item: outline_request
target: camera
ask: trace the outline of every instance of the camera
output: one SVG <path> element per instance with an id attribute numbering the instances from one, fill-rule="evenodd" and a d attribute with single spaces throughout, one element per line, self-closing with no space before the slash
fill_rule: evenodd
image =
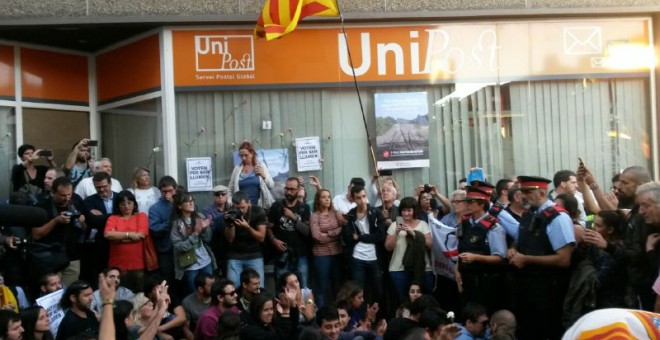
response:
<path id="1" fill-rule="evenodd" d="M 224 216 L 225 220 L 229 221 L 229 222 L 233 223 L 235 220 L 240 219 L 244 216 L 243 215 L 240 209 L 236 208 L 231 208 L 226 212 Z"/>
<path id="2" fill-rule="evenodd" d="M 431 191 L 432 190 L 430 185 L 428 184 L 424 184 L 424 187 L 423 192 L 426 193 L 430 193 Z"/>
<path id="3" fill-rule="evenodd" d="M 64 216 L 68 216 L 70 219 L 70 224 L 74 226 L 76 228 L 82 230 L 84 229 L 79 219 L 82 214 L 74 208 L 71 208 L 70 210 L 63 213 Z"/>

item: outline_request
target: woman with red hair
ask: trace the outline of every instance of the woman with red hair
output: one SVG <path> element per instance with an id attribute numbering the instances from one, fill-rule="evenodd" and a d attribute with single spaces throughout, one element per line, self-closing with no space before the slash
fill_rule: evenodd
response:
<path id="1" fill-rule="evenodd" d="M 228 186 L 229 195 L 228 200 L 231 200 L 231 195 L 239 190 L 247 193 L 253 205 L 258 205 L 264 208 L 269 208 L 274 201 L 273 197 L 270 191 L 274 186 L 274 182 L 270 175 L 266 166 L 258 160 L 256 152 L 252 144 L 245 140 L 239 147 L 239 154 L 242 162 L 234 168 Z"/>

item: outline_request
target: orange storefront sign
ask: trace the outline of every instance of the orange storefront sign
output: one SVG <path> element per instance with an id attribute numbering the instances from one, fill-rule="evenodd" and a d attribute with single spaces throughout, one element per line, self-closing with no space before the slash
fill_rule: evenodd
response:
<path id="1" fill-rule="evenodd" d="M 15 100 L 15 77 L 14 54 L 14 47 L 4 45 L 0 45 L 0 99 L 4 99 Z"/>
<path id="2" fill-rule="evenodd" d="M 612 52 L 625 53 L 626 49 L 652 53 L 649 47 L 648 19 L 619 19 L 615 20 L 524 22 L 460 23 L 428 25 L 347 28 L 348 45 L 338 27 L 301 28 L 281 39 L 269 42 L 252 37 L 252 30 L 178 30 L 173 32 L 175 86 L 180 90 L 193 90 L 198 87 L 240 87 L 307 86 L 316 84 L 320 86 L 336 86 L 351 85 L 353 72 L 348 54 L 350 50 L 357 79 L 364 84 L 377 83 L 418 83 L 503 81 L 567 76 L 648 73 L 649 65 L 641 62 L 622 66 L 614 63 L 621 58 Z"/>
<path id="3" fill-rule="evenodd" d="M 159 38 L 156 34 L 101 54 L 97 58 L 98 100 L 102 103 L 121 99 L 129 96 L 141 94 L 148 92 L 159 90 L 161 81 L 160 72 L 160 59 Z"/>
<path id="4" fill-rule="evenodd" d="M 21 48 L 21 68 L 22 96 L 24 101 L 46 101 L 80 105 L 88 105 L 89 92 L 88 87 L 88 57 L 84 56 L 25 48 Z"/>

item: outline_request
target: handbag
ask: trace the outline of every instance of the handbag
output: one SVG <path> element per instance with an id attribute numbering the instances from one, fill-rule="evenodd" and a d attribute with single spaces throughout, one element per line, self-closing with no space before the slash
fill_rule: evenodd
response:
<path id="1" fill-rule="evenodd" d="M 38 195 L 42 192 L 41 188 L 37 186 L 30 183 L 30 179 L 28 173 L 24 170 L 23 175 L 24 173 L 25 183 L 22 187 L 18 189 L 19 192 L 26 193 L 29 199 L 31 204 L 33 205 L 37 204 L 38 200 Z"/>
<path id="2" fill-rule="evenodd" d="M 180 268 L 186 268 L 191 266 L 197 262 L 197 260 L 195 248 L 191 249 L 187 251 L 177 253 L 177 262 Z"/>
<path id="3" fill-rule="evenodd" d="M 146 271 L 156 271 L 159 267 L 158 259 L 153 240 L 148 233 L 143 241 L 143 253 Z"/>
<path id="4" fill-rule="evenodd" d="M 64 269 L 69 265 L 70 261 L 63 245 L 59 243 L 46 244 L 48 243 L 31 242 L 33 243 L 29 243 L 27 255 L 28 263 L 30 270 L 40 275 L 51 272 L 58 272 Z"/>

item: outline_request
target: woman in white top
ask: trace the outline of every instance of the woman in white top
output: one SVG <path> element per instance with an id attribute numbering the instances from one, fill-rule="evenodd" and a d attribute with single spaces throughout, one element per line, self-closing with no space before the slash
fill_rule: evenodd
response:
<path id="1" fill-rule="evenodd" d="M 423 292 L 429 294 L 433 287 L 433 275 L 431 269 L 429 253 L 432 243 L 432 238 L 431 231 L 427 223 L 421 220 L 417 219 L 419 206 L 416 199 L 412 197 L 405 197 L 400 201 L 399 210 L 400 218 L 389 226 L 385 243 L 385 247 L 387 251 L 392 251 L 392 255 L 389 267 L 390 276 L 399 296 L 402 300 L 406 297 L 410 283 L 414 280 L 422 283 Z M 413 256 L 416 261 L 424 261 L 424 264 L 415 262 L 412 266 L 405 267 L 404 262 L 404 256 L 408 248 L 409 243 L 415 245 L 419 242 L 423 242 L 424 246 L 421 249 L 416 247 L 411 248 L 411 253 L 407 256 Z M 420 251 L 416 256 L 413 252 L 415 251 Z M 421 251 L 423 251 L 423 257 L 417 255 L 421 255 Z M 414 277 L 416 273 L 418 277 Z M 416 266 L 418 270 L 414 269 Z"/>
<path id="2" fill-rule="evenodd" d="M 131 188 L 127 189 L 129 191 L 134 195 L 138 204 L 138 211 L 148 215 L 149 208 L 155 203 L 156 203 L 161 196 L 159 189 L 151 185 L 150 172 L 147 168 L 139 167 L 134 170 L 132 178 Z"/>

